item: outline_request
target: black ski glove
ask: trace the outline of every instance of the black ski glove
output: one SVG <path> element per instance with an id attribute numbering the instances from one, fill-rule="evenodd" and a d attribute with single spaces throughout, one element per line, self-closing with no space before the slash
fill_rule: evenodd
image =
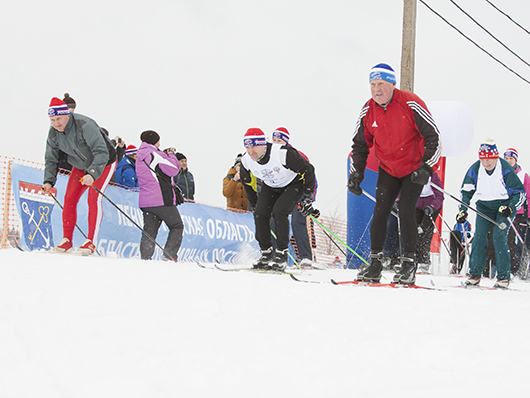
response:
<path id="1" fill-rule="evenodd" d="M 464 223 L 466 220 L 468 216 L 468 214 L 465 210 L 461 210 L 457 215 L 456 220 L 458 223 Z"/>
<path id="2" fill-rule="evenodd" d="M 508 206 L 501 206 L 500 208 L 499 206 L 499 211 L 502 215 L 504 217 L 508 218 L 512 213 L 512 211 L 510 207 Z"/>
<path id="3" fill-rule="evenodd" d="M 425 185 L 429 182 L 429 178 L 433 173 L 433 171 L 431 167 L 425 163 L 421 163 L 423 164 L 415 171 L 411 174 L 411 181 L 414 183 L 421 185 Z"/>
<path id="4" fill-rule="evenodd" d="M 423 208 L 423 210 L 424 214 L 430 217 L 434 212 L 434 208 L 432 206 L 428 205 Z"/>
<path id="5" fill-rule="evenodd" d="M 364 174 L 358 172 L 354 170 L 350 174 L 349 180 L 348 183 L 348 188 L 350 192 L 358 196 L 362 195 L 363 190 L 360 186 L 360 184 L 364 179 Z"/>
<path id="6" fill-rule="evenodd" d="M 313 213 L 315 210 L 312 205 L 312 201 L 309 197 L 305 197 L 299 202 L 298 206 L 298 210 L 302 215 L 306 217 Z"/>

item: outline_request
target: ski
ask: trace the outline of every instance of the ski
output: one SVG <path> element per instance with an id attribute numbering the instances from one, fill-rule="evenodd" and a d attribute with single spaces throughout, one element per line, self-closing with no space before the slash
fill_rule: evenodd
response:
<path id="1" fill-rule="evenodd" d="M 290 273 L 290 276 L 294 281 L 306 283 L 321 284 L 329 283 L 331 282 L 323 281 L 318 281 L 303 279 L 301 279 L 297 277 L 292 273 Z"/>
<path id="2" fill-rule="evenodd" d="M 244 271 L 257 273 L 268 274 L 289 275 L 293 275 L 291 274 L 297 270 L 286 270 L 280 271 L 282 270 L 266 269 L 257 269 L 245 267 L 233 268 L 226 268 L 222 267 L 217 263 L 213 263 L 214 267 L 219 270 L 225 272 L 237 272 Z"/>
<path id="3" fill-rule="evenodd" d="M 467 290 L 479 290 L 494 291 L 498 290 L 513 291 L 519 291 L 518 289 L 514 289 L 509 287 L 507 288 L 497 288 L 493 287 L 476 285 L 474 286 L 469 286 L 462 282 L 461 285 L 457 286 L 452 286 L 455 288 L 461 288 Z"/>
<path id="4" fill-rule="evenodd" d="M 413 289 L 430 290 L 441 291 L 445 290 L 436 288 L 417 285 L 411 285 L 396 283 L 383 283 L 377 282 L 355 281 L 357 280 L 351 281 L 336 281 L 333 279 L 331 279 L 331 283 L 335 285 L 348 285 L 361 286 L 374 287 L 397 288 Z"/>

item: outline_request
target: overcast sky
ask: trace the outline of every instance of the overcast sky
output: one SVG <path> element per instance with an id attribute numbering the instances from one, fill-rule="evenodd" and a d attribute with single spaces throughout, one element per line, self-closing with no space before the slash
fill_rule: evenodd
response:
<path id="1" fill-rule="evenodd" d="M 78 103 L 77 111 L 90 117 L 129 143 L 139 145 L 139 134 L 146 129 L 154 129 L 162 136 L 162 147 L 173 146 L 187 156 L 190 171 L 196 176 L 196 200 L 221 206 L 227 204 L 222 194 L 222 181 L 238 152 L 243 152 L 242 137 L 249 127 L 261 127 L 269 137 L 276 127 L 285 126 L 290 132 L 292 145 L 306 153 L 315 165 L 320 187 L 316 206 L 326 214 L 345 211 L 347 174 L 346 167 L 352 134 L 360 109 L 370 95 L 368 77 L 370 68 L 381 61 L 391 64 L 400 76 L 403 2 L 399 0 L 342 1 L 284 0 L 253 1 L 249 0 L 153 0 L 145 1 L 97 0 L 56 3 L 22 0 L 3 3 L 0 18 L 0 115 L 2 123 L 0 154 L 42 162 L 49 123 L 47 110 L 50 99 L 68 92 Z M 477 159 L 478 144 L 488 137 L 495 138 L 501 151 L 512 145 L 520 151 L 520 165 L 530 170 L 530 143 L 528 123 L 530 85 L 500 66 L 418 2 L 415 78 L 415 91 L 424 101 L 459 101 L 471 108 L 476 132 L 471 146 L 462 155 L 448 159 L 447 189 L 456 195 L 467 168 Z M 460 5 L 525 60 L 530 61 L 530 36 L 483 0 L 457 0 Z M 425 0 L 428 4 L 502 61 L 530 80 L 530 68 L 503 49 L 447 0 Z M 491 1 L 524 26 L 530 29 L 530 1 Z M 456 207 L 450 206 L 451 220 Z"/>

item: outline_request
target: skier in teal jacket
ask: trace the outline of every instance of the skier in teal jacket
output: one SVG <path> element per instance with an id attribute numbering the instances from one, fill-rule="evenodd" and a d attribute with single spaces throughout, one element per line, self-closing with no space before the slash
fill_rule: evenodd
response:
<path id="1" fill-rule="evenodd" d="M 469 205 L 473 196 L 477 199 L 476 206 L 478 211 L 496 222 L 493 232 L 493 243 L 495 251 L 497 270 L 497 281 L 493 287 L 498 288 L 508 288 L 510 277 L 510 255 L 507 241 L 507 237 L 513 218 L 526 199 L 524 186 L 513 169 L 508 162 L 499 157 L 497 146 L 493 140 L 488 139 L 479 146 L 479 160 L 470 167 L 465 175 L 461 189 L 462 201 Z M 469 278 L 466 282 L 466 286 L 477 286 L 480 282 L 481 276 L 486 264 L 486 248 L 488 244 L 488 233 L 493 223 L 479 214 L 476 219 L 476 230 L 472 245 L 470 260 Z M 457 218 L 457 222 L 464 223 L 467 216 L 467 206 L 461 205 Z"/>

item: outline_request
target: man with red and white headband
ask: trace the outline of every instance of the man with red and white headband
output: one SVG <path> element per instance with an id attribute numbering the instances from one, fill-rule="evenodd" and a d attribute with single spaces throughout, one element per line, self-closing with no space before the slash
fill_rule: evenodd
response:
<path id="1" fill-rule="evenodd" d="M 268 143 L 262 130 L 258 128 L 250 128 L 246 133 L 243 140 L 246 151 L 241 160 L 240 176 L 245 186 L 248 199 L 256 195 L 252 188 L 253 176 L 263 181 L 263 185 L 258 195 L 254 213 L 256 237 L 261 249 L 261 257 L 253 264 L 254 268 L 283 270 L 287 264 L 289 235 L 289 217 L 296 205 L 300 204 L 300 211 L 307 216 L 313 212 L 312 201 L 315 182 L 314 167 L 293 148 L 287 145 Z M 277 247 L 274 252 L 271 237 L 270 222 L 271 214 L 274 219 Z"/>
<path id="2" fill-rule="evenodd" d="M 116 153 L 112 144 L 96 122 L 87 116 L 70 112 L 66 103 L 58 98 L 54 97 L 49 104 L 48 114 L 51 123 L 46 144 L 44 180 L 42 188 L 46 194 L 56 183 L 60 152 L 64 152 L 67 156 L 68 162 L 73 166 L 69 178 L 66 189 L 62 216 L 63 222 L 63 239 L 54 250 L 61 253 L 73 251 L 73 234 L 77 219 L 77 205 L 82 195 L 91 185 L 104 192 L 114 172 L 116 165 Z M 103 214 L 101 201 L 102 197 L 96 189 L 90 189 L 88 193 L 88 232 L 86 241 L 76 250 L 84 254 L 92 254 L 95 250 L 95 242 Z"/>

